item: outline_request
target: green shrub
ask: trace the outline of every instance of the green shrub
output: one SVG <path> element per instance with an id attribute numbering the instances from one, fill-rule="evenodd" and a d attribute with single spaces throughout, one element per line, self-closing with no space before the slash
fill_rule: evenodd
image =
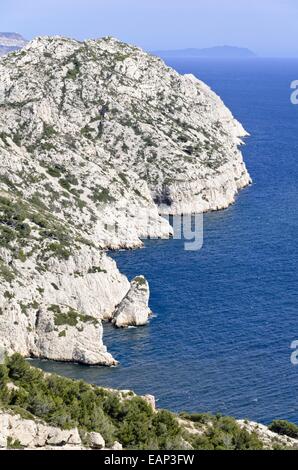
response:
<path id="1" fill-rule="evenodd" d="M 166 411 L 154 412 L 150 405 L 140 397 L 129 396 L 125 399 L 121 398 L 118 393 L 95 387 L 82 381 L 77 381 L 54 375 L 45 376 L 41 370 L 31 367 L 19 354 L 15 354 L 6 360 L 6 364 L 0 367 L 0 392 L 5 391 L 7 382 L 13 382 L 19 388 L 9 392 L 5 399 L 6 405 L 13 409 L 18 409 L 27 414 L 29 413 L 44 420 L 52 425 L 67 429 L 78 427 L 81 433 L 94 431 L 102 434 L 108 446 L 118 439 L 126 448 L 145 449 L 168 449 L 179 448 L 182 431 L 173 415 Z"/>
<path id="2" fill-rule="evenodd" d="M 285 420 L 274 420 L 269 427 L 269 430 L 276 433 L 281 435 L 285 435 L 292 438 L 298 438 L 298 426 Z"/>
<path id="3" fill-rule="evenodd" d="M 8 282 L 12 282 L 14 280 L 15 276 L 15 274 L 13 270 L 9 267 L 0 259 L 0 278 L 2 278 L 6 281 Z"/>
<path id="4" fill-rule="evenodd" d="M 67 325 L 72 326 L 76 326 L 78 322 L 78 313 L 75 311 L 74 310 L 70 310 L 70 311 L 66 313 L 58 312 L 60 313 L 55 313 L 54 320 L 54 322 L 56 326 Z"/>
<path id="5" fill-rule="evenodd" d="M 251 433 L 241 428 L 235 419 L 229 417 L 215 416 L 204 414 L 190 415 L 186 413 L 180 414 L 181 418 L 191 421 L 195 426 L 202 424 L 198 429 L 204 429 L 204 434 L 192 434 L 181 428 L 175 415 L 165 410 L 156 411 L 142 398 L 129 394 L 124 397 L 118 393 L 93 386 L 83 382 L 53 375 L 46 375 L 40 370 L 30 366 L 19 354 L 15 354 L 6 360 L 5 364 L 0 366 L 0 399 L 4 406 L 13 410 L 25 416 L 34 416 L 42 419 L 52 425 L 67 429 L 78 427 L 81 436 L 92 431 L 102 433 L 108 447 L 116 440 L 120 441 L 126 449 L 170 450 L 183 449 L 183 438 L 187 440 L 195 450 L 258 450 L 263 448 L 262 444 L 255 433 Z M 289 429 L 293 430 L 289 423 L 281 421 L 272 423 L 277 428 L 284 431 Z M 6 386 L 8 382 L 12 382 L 19 388 L 8 391 Z M 59 306 L 52 306 L 52 310 L 56 313 L 62 312 Z"/>
<path id="6" fill-rule="evenodd" d="M 192 437 L 190 436 L 192 446 L 197 450 L 261 450 L 264 446 L 255 433 L 250 433 L 244 429 L 241 428 L 235 419 L 230 417 L 214 416 L 202 414 L 203 415 L 195 415 L 195 419 L 191 421 L 202 423 L 207 426 L 205 434 Z"/>
<path id="7" fill-rule="evenodd" d="M 23 249 L 19 250 L 18 255 L 18 259 L 22 262 L 24 263 L 27 259 L 27 257 L 23 250 L 21 250 Z"/>
<path id="8" fill-rule="evenodd" d="M 215 418 L 215 417 L 210 414 L 206 413 L 195 413 L 191 414 L 183 412 L 179 415 L 182 419 L 186 419 L 191 421 L 195 423 L 206 424 L 213 423 Z"/>
<path id="9" fill-rule="evenodd" d="M 48 245 L 48 250 L 53 252 L 58 258 L 63 259 L 68 259 L 70 256 L 70 251 L 68 247 L 59 242 L 53 242 Z"/>
<path id="10" fill-rule="evenodd" d="M 103 203 L 110 203 L 116 200 L 111 196 L 108 188 L 98 188 L 100 187 L 93 189 L 93 193 L 92 198 L 94 202 Z"/>
<path id="11" fill-rule="evenodd" d="M 50 138 L 56 134 L 57 134 L 53 126 L 49 125 L 44 123 L 43 128 L 43 137 L 48 138 Z"/>
<path id="12" fill-rule="evenodd" d="M 88 269 L 88 274 L 97 273 L 106 273 L 108 272 L 104 269 L 103 269 L 99 266 L 92 266 L 92 267 Z"/>
<path id="13" fill-rule="evenodd" d="M 146 282 L 145 278 L 141 277 L 143 276 L 138 276 L 137 277 L 136 276 L 134 280 L 140 288 L 141 287 L 143 286 L 144 287 L 146 286 Z"/>
<path id="14" fill-rule="evenodd" d="M 55 165 L 55 166 L 47 168 L 47 171 L 50 176 L 58 178 L 61 176 L 61 167 L 60 169 L 59 165 Z"/>
<path id="15" fill-rule="evenodd" d="M 18 440 L 14 440 L 9 436 L 7 439 L 7 448 L 10 449 L 22 449 L 24 446 L 21 445 L 21 442 L 17 439 Z"/>
<path id="16" fill-rule="evenodd" d="M 80 71 L 81 64 L 80 63 L 77 58 L 74 58 L 73 63 L 73 68 L 69 70 L 68 71 L 66 77 L 68 79 L 75 80 L 78 75 L 79 75 Z"/>
<path id="17" fill-rule="evenodd" d="M 92 131 L 93 133 L 94 129 L 87 125 L 83 128 L 82 128 L 80 132 L 82 136 L 86 137 L 87 139 L 92 140 L 93 138 Z"/>

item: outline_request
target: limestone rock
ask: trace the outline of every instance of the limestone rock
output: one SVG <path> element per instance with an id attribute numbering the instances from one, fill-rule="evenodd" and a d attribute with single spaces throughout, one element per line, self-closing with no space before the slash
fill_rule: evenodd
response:
<path id="1" fill-rule="evenodd" d="M 149 284 L 143 276 L 138 276 L 132 280 L 130 289 L 115 311 L 113 320 L 112 321 L 116 327 L 140 326 L 146 324 L 151 313 L 151 311 L 148 306 L 149 296 Z"/>
<path id="2" fill-rule="evenodd" d="M 115 441 L 112 447 L 112 451 L 113 450 L 119 451 L 123 449 L 122 444 L 116 441 Z"/>
<path id="3" fill-rule="evenodd" d="M 100 322 L 93 317 L 89 317 L 81 314 L 73 309 L 56 307 L 54 312 L 47 309 L 39 309 L 37 315 L 36 332 L 37 338 L 35 343 L 31 350 L 31 354 L 36 357 L 41 357 L 55 360 L 74 361 L 80 363 L 91 365 L 116 365 L 117 363 L 107 351 L 102 342 L 102 327 Z"/>
<path id="4" fill-rule="evenodd" d="M 103 438 L 100 433 L 93 432 L 89 432 L 91 433 L 88 433 L 89 440 L 89 444 L 92 449 L 103 449 L 105 446 L 105 442 Z"/>
<path id="5" fill-rule="evenodd" d="M 291 438 L 287 436 L 278 434 L 270 431 L 268 427 L 262 424 L 251 421 L 243 420 L 239 420 L 237 421 L 241 428 L 246 430 L 250 433 L 254 432 L 258 437 L 262 441 L 265 448 L 271 450 L 275 448 L 273 447 L 280 446 L 294 449 L 297 450 L 298 448 L 298 439 Z"/>
<path id="6" fill-rule="evenodd" d="M 34 420 L 21 418 L 21 416 L 12 414 L 8 412 L 0 411 L 0 448 L 4 449 L 7 448 L 44 449 L 69 449 L 80 450 L 84 448 L 77 429 L 64 430 L 51 426 L 47 425 L 40 420 Z"/>
<path id="7" fill-rule="evenodd" d="M 57 428 L 52 428 L 54 429 L 51 429 L 48 435 L 46 440 L 46 444 L 49 445 L 59 446 L 68 444 L 71 445 L 82 445 L 82 443 L 77 429 L 76 428 L 68 431 L 69 430 L 61 430 Z"/>
<path id="8" fill-rule="evenodd" d="M 67 260 L 60 261 L 52 258 L 48 261 L 47 272 L 39 274 L 36 270 L 32 259 L 26 263 L 15 263 L 18 271 L 25 269 L 22 275 L 22 286 L 4 283 L 0 285 L 0 305 L 1 309 L 0 324 L 0 339 L 2 347 L 9 353 L 18 352 L 25 356 L 39 357 L 57 360 L 73 361 L 89 364 L 113 365 L 117 363 L 107 351 L 102 341 L 103 330 L 100 319 L 110 319 L 116 305 L 126 294 L 130 285 L 126 278 L 119 273 L 115 263 L 105 255 L 96 253 L 92 248 L 83 247 L 78 253 Z"/>
<path id="9" fill-rule="evenodd" d="M 156 411 L 156 401 L 155 396 L 148 394 L 142 397 L 151 407 L 152 407 L 153 411 Z"/>

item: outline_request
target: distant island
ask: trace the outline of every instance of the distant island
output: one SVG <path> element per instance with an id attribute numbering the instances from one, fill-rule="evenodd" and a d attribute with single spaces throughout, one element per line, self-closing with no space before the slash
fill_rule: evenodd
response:
<path id="1" fill-rule="evenodd" d="M 0 56 L 20 49 L 26 45 L 27 41 L 19 34 L 11 32 L 0 32 Z"/>
<path id="2" fill-rule="evenodd" d="M 223 59 L 232 58 L 253 58 L 257 55 L 252 51 L 246 48 L 237 47 L 231 46 L 215 46 L 217 47 L 205 48 L 201 49 L 195 48 L 191 48 L 175 50 L 165 50 L 153 51 L 153 54 L 158 56 L 165 57 L 183 57 L 190 58 L 194 57 L 211 58 L 225 58 Z"/>

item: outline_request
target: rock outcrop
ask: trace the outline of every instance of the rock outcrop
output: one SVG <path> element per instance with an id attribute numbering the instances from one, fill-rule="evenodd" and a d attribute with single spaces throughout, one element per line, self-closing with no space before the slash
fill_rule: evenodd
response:
<path id="1" fill-rule="evenodd" d="M 116 327 L 142 326 L 147 324 L 149 317 L 152 313 L 148 305 L 150 292 L 148 283 L 143 276 L 138 276 L 132 280 L 130 289 L 124 298 L 115 310 L 112 322 L 114 323 Z"/>
<path id="2" fill-rule="evenodd" d="M 107 351 L 102 342 L 102 319 L 106 320 L 110 319 L 116 306 L 126 294 L 130 287 L 128 280 L 117 271 L 115 262 L 94 248 L 83 247 L 78 252 L 66 259 L 61 260 L 52 257 L 47 261 L 45 270 L 38 272 L 38 259 L 34 265 L 34 255 L 25 261 L 13 260 L 13 266 L 17 273 L 22 273 L 21 278 L 13 279 L 0 285 L 0 304 L 1 308 L 0 323 L 0 333 L 1 345 L 9 353 L 18 352 L 25 356 L 47 358 L 57 360 L 73 361 L 89 364 L 113 365 L 117 363 Z"/>
<path id="3" fill-rule="evenodd" d="M 84 450 L 88 449 L 97 450 L 101 450 L 105 449 L 105 442 L 100 433 L 91 432 L 84 435 L 86 444 L 83 443 L 77 428 L 67 430 L 63 430 L 59 428 L 47 425 L 40 420 L 32 419 L 23 419 L 20 415 L 9 412 L 0 411 L 0 450 L 7 449 L 46 450 Z M 119 443 L 115 442 L 116 448 Z"/>
<path id="4" fill-rule="evenodd" d="M 255 422 L 246 420 L 237 420 L 238 423 L 242 429 L 244 429 L 250 433 L 254 432 L 263 443 L 265 449 L 270 450 L 274 450 L 276 447 L 292 449 L 298 450 L 298 439 L 292 438 L 285 435 L 281 435 L 271 431 L 268 427 L 260 423 Z"/>
<path id="5" fill-rule="evenodd" d="M 105 441 L 101 434 L 97 432 L 87 432 L 83 434 L 79 432 L 77 428 L 65 430 L 46 424 L 42 420 L 34 418 L 30 419 L 21 417 L 19 414 L 14 414 L 10 411 L 0 410 L 0 450 L 11 449 L 18 450 L 22 449 L 31 450 L 107 450 Z M 269 430 L 267 426 L 255 422 L 240 420 L 237 422 L 241 429 L 245 429 L 250 434 L 255 434 L 263 445 L 264 450 L 273 450 L 277 448 L 290 450 L 298 448 L 298 440 L 290 437 L 277 434 Z M 179 425 L 186 431 L 186 436 L 201 437 L 207 435 L 207 428 L 189 421 L 178 418 Z M 110 450 L 121 451 L 123 447 L 121 443 L 115 441 Z M 193 450 L 192 445 L 185 439 L 183 449 Z"/>
<path id="6" fill-rule="evenodd" d="M 239 426 L 240 429 L 246 431 L 250 435 L 255 436 L 262 445 L 262 450 L 298 450 L 298 439 L 291 438 L 285 435 L 278 434 L 272 431 L 266 426 L 256 422 L 245 420 L 235 420 L 232 418 L 228 418 L 228 420 L 232 420 L 235 425 Z M 178 418 L 179 425 L 183 428 L 187 435 L 195 439 L 203 439 L 211 435 L 214 430 L 214 423 L 212 423 L 212 415 L 210 415 L 210 422 L 197 422 L 185 419 Z M 227 441 L 226 445 L 229 445 Z"/>
<path id="7" fill-rule="evenodd" d="M 89 364 L 116 364 L 102 343 L 102 320 L 114 321 L 117 326 L 141 325 L 147 322 L 150 311 L 148 305 L 149 289 L 145 280 L 129 282 L 103 250 L 141 247 L 143 238 L 166 238 L 172 235 L 172 228 L 162 214 L 192 213 L 224 208 L 233 202 L 238 191 L 251 182 L 239 149 L 245 131 L 210 88 L 191 75 L 182 76 L 168 67 L 159 59 L 112 38 L 80 42 L 59 37 L 36 38 L 20 51 L 0 58 L 0 343 L 9 352 L 17 351 L 26 356 L 78 361 Z"/>

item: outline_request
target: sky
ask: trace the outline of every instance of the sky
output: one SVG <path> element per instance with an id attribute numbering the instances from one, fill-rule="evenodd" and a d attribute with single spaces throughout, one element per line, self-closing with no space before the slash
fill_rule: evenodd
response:
<path id="1" fill-rule="evenodd" d="M 0 0 L 0 32 L 18 32 L 29 39 L 41 35 L 61 35 L 78 39 L 97 38 L 104 36 L 113 36 L 119 39 L 142 47 L 147 50 L 168 49 L 178 49 L 190 47 L 200 48 L 221 45 L 229 45 L 249 48 L 261 56 L 282 57 L 298 56 L 298 0 Z"/>

